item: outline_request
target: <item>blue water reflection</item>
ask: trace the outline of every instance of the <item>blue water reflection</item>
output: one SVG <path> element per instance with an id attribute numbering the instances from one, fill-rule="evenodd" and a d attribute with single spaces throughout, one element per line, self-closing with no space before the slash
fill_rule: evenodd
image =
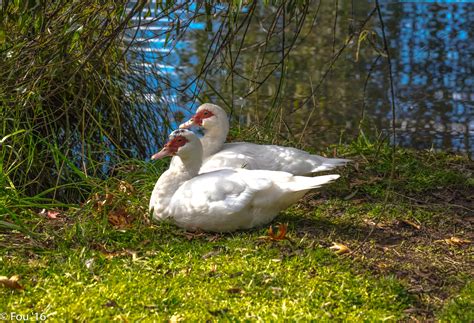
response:
<path id="1" fill-rule="evenodd" d="M 403 4 L 387 4 L 383 7 L 389 28 L 390 47 L 395 57 L 395 75 L 398 103 L 399 140 L 402 145 L 423 148 L 443 148 L 473 152 L 474 121 L 473 117 L 474 95 L 473 57 L 474 49 L 473 35 L 474 27 L 473 4 L 405 3 Z"/>
<path id="2" fill-rule="evenodd" d="M 473 154 L 474 150 L 474 36 L 474 3 L 454 1 L 419 2 L 407 1 L 381 1 L 384 20 L 392 58 L 397 108 L 397 142 L 404 146 L 422 149 L 433 148 L 459 151 Z M 287 123 L 297 136 L 305 128 L 305 142 L 321 145 L 338 142 L 343 131 L 349 139 L 357 135 L 361 106 L 365 106 L 365 114 L 371 128 L 389 133 L 391 121 L 390 97 L 386 61 L 382 58 L 378 60 L 367 86 L 366 96 L 363 101 L 361 96 L 367 74 L 378 54 L 367 48 L 362 48 L 359 61 L 354 60 L 356 43 L 345 53 L 328 78 L 317 98 L 318 111 L 311 115 L 312 103 L 305 103 L 298 112 L 293 107 L 312 91 L 309 83 L 317 83 L 332 53 L 333 39 L 332 21 L 333 4 L 322 2 L 322 15 L 318 27 L 308 26 L 308 34 L 288 59 L 287 80 L 283 88 L 285 95 L 279 101 L 288 111 Z M 167 39 L 166 28 L 176 19 L 162 19 L 139 27 L 133 44 L 145 57 L 143 71 L 150 74 L 146 83 L 151 89 L 149 99 L 161 111 L 170 111 L 171 127 L 175 127 L 182 119 L 175 114 L 180 110 L 187 118 L 200 101 L 228 102 L 239 111 L 239 120 L 249 123 L 265 114 L 264 107 L 272 107 L 281 72 L 278 68 L 256 94 L 258 100 L 245 96 L 253 85 L 247 79 L 235 77 L 231 93 L 229 89 L 228 71 L 222 62 L 211 67 L 205 82 L 202 76 L 195 80 L 205 59 L 206 47 L 215 46 L 212 40 L 219 27 L 219 21 L 213 21 L 210 29 L 205 22 L 192 22 L 184 31 L 183 39 Z M 373 1 L 359 1 L 352 9 L 349 2 L 340 5 L 337 38 L 340 43 L 347 37 L 348 23 L 352 10 L 356 13 L 355 20 L 362 21 L 373 6 Z M 248 47 L 266 37 L 265 26 L 262 22 L 266 12 L 262 9 L 258 21 L 250 26 Z M 241 71 L 251 71 L 257 52 L 252 50 L 241 51 L 236 67 Z M 174 13 L 184 17 L 198 8 L 191 3 L 187 10 Z M 304 128 L 309 114 L 311 127 Z M 373 18 L 373 28 L 378 29 L 377 19 Z M 153 20 L 153 16 L 144 19 Z"/>

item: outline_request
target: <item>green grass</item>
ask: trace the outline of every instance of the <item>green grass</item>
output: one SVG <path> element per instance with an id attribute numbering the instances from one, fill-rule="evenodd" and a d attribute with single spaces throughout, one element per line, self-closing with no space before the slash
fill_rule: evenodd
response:
<path id="1" fill-rule="evenodd" d="M 287 243 L 262 243 L 257 239 L 264 231 L 246 232 L 222 237 L 213 243 L 201 239 L 189 241 L 173 228 L 165 226 L 153 226 L 140 231 L 134 230 L 123 233 L 109 233 L 116 248 L 129 249 L 129 253 L 108 259 L 102 252 L 85 248 L 64 248 L 38 255 L 36 259 L 26 262 L 23 256 L 5 256 L 6 266 L 2 270 L 7 274 L 20 274 L 28 280 L 25 293 L 2 291 L 3 311 L 20 313 L 41 312 L 54 318 L 88 320 L 96 318 L 120 318 L 130 320 L 145 319 L 168 319 L 174 315 L 189 319 L 210 319 L 221 316 L 233 319 L 305 318 L 332 319 L 338 318 L 365 319 L 401 318 L 410 301 L 406 292 L 398 282 L 390 278 L 374 278 L 367 274 L 360 274 L 353 270 L 350 263 L 321 248 L 307 248 L 307 242 L 291 246 Z M 138 253 L 133 260 L 132 252 Z"/>
<path id="2" fill-rule="evenodd" d="M 0 288 L 0 312 L 43 313 L 53 320 L 75 319 L 168 320 L 186 319 L 191 320 L 264 320 L 299 319 L 369 321 L 424 319 L 439 319 L 447 321 L 472 321 L 472 257 L 472 244 L 449 245 L 443 241 L 453 236 L 473 240 L 468 221 L 473 207 L 469 197 L 474 189 L 468 175 L 472 172 L 472 162 L 457 155 L 397 150 L 393 195 L 386 196 L 391 166 L 390 148 L 386 145 L 359 141 L 347 146 L 336 147 L 340 153 L 354 160 L 354 164 L 341 171 L 343 176 L 334 184 L 309 195 L 299 204 L 281 213 L 274 222 L 288 223 L 288 240 L 278 242 L 260 239 L 268 234 L 266 228 L 220 235 L 189 236 L 184 231 L 166 223 L 151 224 L 146 208 L 153 184 L 166 165 L 162 163 L 131 162 L 117 166 L 116 176 L 107 180 L 88 179 L 92 192 L 88 203 L 62 209 L 58 219 L 49 219 L 38 213 L 41 208 L 22 202 L 23 196 L 10 195 L 8 210 L 12 213 L 1 216 L 4 222 L 14 224 L 15 216 L 20 217 L 26 231 L 0 226 L 0 276 L 20 275 L 25 291 Z M 329 247 L 335 242 L 346 244 L 354 253 L 337 256 Z M 110 225 L 111 213 L 126 217 L 124 225 Z M 108 198 L 114 203 L 99 204 Z"/>
<path id="3" fill-rule="evenodd" d="M 441 313 L 440 318 L 442 321 L 451 322 L 457 321 L 470 322 L 474 321 L 474 281 L 471 281 L 462 289 L 460 293 L 451 300 L 447 304 Z"/>

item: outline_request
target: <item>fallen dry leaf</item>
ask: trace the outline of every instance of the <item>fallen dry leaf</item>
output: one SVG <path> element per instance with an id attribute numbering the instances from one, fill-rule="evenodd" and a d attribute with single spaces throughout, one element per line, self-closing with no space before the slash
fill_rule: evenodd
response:
<path id="1" fill-rule="evenodd" d="M 108 222 L 114 226 L 120 228 L 125 228 L 130 227 L 130 226 L 133 221 L 133 217 L 129 214 L 122 208 L 118 208 L 114 210 L 111 210 L 108 214 Z"/>
<path id="2" fill-rule="evenodd" d="M 463 239 L 456 237 L 452 237 L 447 239 L 436 240 L 433 242 L 443 242 L 449 245 L 459 245 L 468 244 L 472 242 L 471 240 Z"/>
<path id="3" fill-rule="evenodd" d="M 96 193 L 93 198 L 93 199 L 87 201 L 86 203 L 88 203 L 91 201 L 95 202 L 94 203 L 94 207 L 97 209 L 95 210 L 99 211 L 99 212 L 103 210 L 105 206 L 113 205 L 114 195 L 110 193 L 107 193 L 103 196 Z"/>
<path id="4" fill-rule="evenodd" d="M 18 275 L 14 275 L 9 278 L 5 276 L 0 276 L 0 285 L 3 285 L 9 288 L 19 290 L 24 290 L 24 287 L 19 284 L 18 282 L 20 278 Z"/>
<path id="5" fill-rule="evenodd" d="M 264 236 L 258 238 L 260 239 L 266 239 L 274 241 L 289 240 L 288 236 L 287 238 L 286 236 L 288 225 L 289 224 L 284 224 L 278 223 L 278 233 L 274 233 L 273 228 L 273 227 L 271 224 L 268 230 L 268 236 Z"/>
<path id="6" fill-rule="evenodd" d="M 121 180 L 119 184 L 119 191 L 128 195 L 131 195 L 134 191 L 134 187 L 129 183 L 125 181 Z"/>
<path id="7" fill-rule="evenodd" d="M 51 219 L 57 219 L 58 215 L 62 214 L 59 211 L 55 210 L 50 210 L 42 209 L 39 213 L 39 214 L 47 217 Z"/>
<path id="8" fill-rule="evenodd" d="M 61 213 L 57 211 L 48 210 L 47 215 L 48 217 L 52 219 L 56 219 L 59 214 Z"/>
<path id="9" fill-rule="evenodd" d="M 330 248 L 328 249 L 335 250 L 335 253 L 339 255 L 342 254 L 351 252 L 350 251 L 350 250 L 346 245 L 339 243 L 333 242 L 333 246 L 329 247 Z"/>
<path id="10" fill-rule="evenodd" d="M 103 206 L 107 205 L 111 205 L 113 203 L 114 195 L 110 193 L 106 193 L 104 197 L 99 203 Z"/>

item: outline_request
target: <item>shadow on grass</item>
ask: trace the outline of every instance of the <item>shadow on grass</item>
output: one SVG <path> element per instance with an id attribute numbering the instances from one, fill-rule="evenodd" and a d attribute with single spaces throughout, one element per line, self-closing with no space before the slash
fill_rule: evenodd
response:
<path id="1" fill-rule="evenodd" d="M 457 291 L 461 290 L 472 275 L 473 264 L 472 259 L 473 218 L 466 212 L 458 212 L 459 208 L 438 208 L 422 209 L 421 215 L 414 210 L 419 206 L 400 202 L 396 207 L 390 205 L 385 213 L 374 216 L 372 208 L 367 208 L 365 203 L 346 201 L 330 206 L 320 206 L 320 211 L 311 213 L 305 204 L 293 212 L 288 212 L 276 219 L 280 222 L 289 223 L 290 233 L 294 240 L 306 240 L 321 247 L 328 248 L 335 242 L 345 244 L 353 251 L 345 256 L 352 259 L 356 268 L 360 266 L 376 275 L 385 276 L 394 276 L 402 281 L 406 288 L 417 300 L 415 306 L 406 311 L 412 316 L 427 318 L 434 318 L 445 302 Z M 452 243 L 451 237 L 461 237 L 465 243 Z M 381 210 L 380 201 L 372 203 L 374 208 Z"/>

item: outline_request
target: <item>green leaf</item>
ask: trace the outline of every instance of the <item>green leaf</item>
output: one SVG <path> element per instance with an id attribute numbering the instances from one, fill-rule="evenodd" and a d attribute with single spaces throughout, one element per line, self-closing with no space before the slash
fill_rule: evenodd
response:
<path id="1" fill-rule="evenodd" d="M 0 30 L 0 45 L 3 45 L 6 41 L 6 36 L 4 30 Z"/>
<path id="2" fill-rule="evenodd" d="M 151 16 L 151 11 L 149 7 L 148 8 L 148 9 L 145 14 L 144 17 L 145 18 L 147 18 Z"/>
<path id="3" fill-rule="evenodd" d="M 18 134 L 22 133 L 26 131 L 25 129 L 21 129 L 19 130 L 18 130 L 12 133 L 5 136 L 0 140 L 0 144 L 3 144 L 9 137 L 14 136 Z"/>
<path id="4" fill-rule="evenodd" d="M 21 227 L 17 225 L 13 224 L 9 222 L 4 221 L 0 221 L 0 228 L 2 228 L 12 230 L 16 230 L 20 231 L 21 229 Z"/>

